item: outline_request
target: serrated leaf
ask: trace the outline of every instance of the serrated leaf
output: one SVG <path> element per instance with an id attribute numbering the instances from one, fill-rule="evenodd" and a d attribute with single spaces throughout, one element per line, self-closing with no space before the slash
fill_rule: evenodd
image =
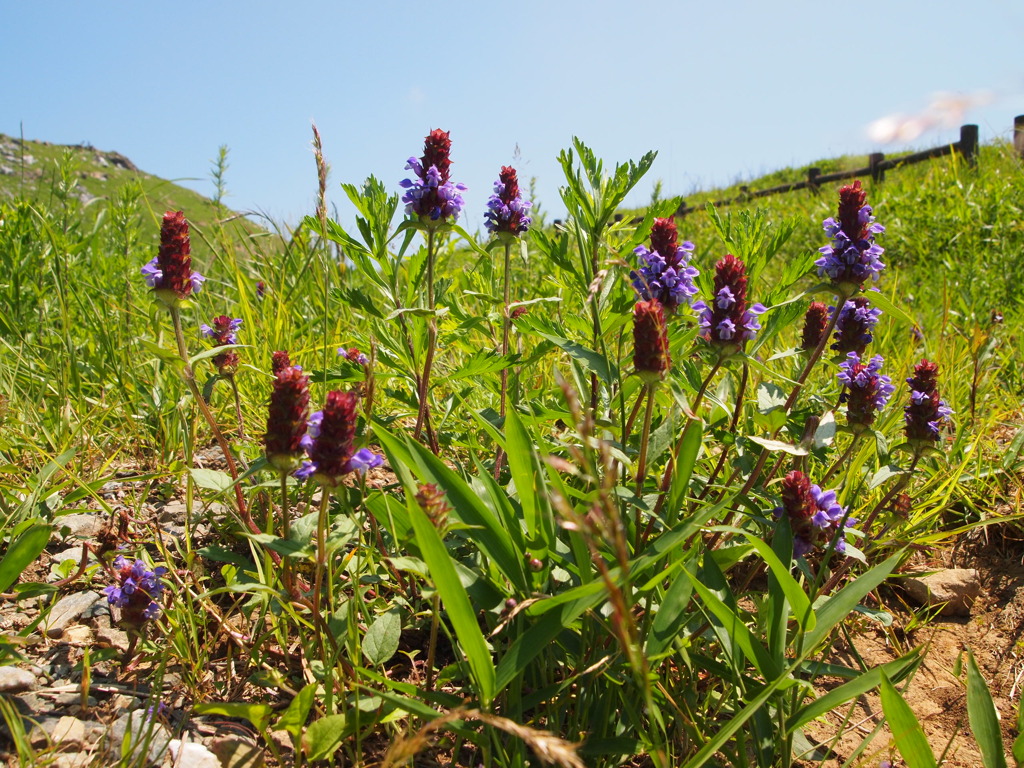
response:
<path id="1" fill-rule="evenodd" d="M 377 617 L 367 630 L 363 639 L 362 648 L 364 654 L 372 665 L 380 665 L 392 658 L 398 649 L 401 633 L 401 617 L 397 611 L 389 611 Z"/>

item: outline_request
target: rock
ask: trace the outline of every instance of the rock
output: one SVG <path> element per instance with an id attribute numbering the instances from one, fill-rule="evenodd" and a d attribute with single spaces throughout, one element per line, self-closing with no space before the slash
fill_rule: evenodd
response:
<path id="1" fill-rule="evenodd" d="M 71 644 L 80 646 L 91 645 L 94 641 L 94 635 L 91 628 L 80 624 L 75 624 L 66 628 L 61 637 L 62 640 Z"/>
<path id="2" fill-rule="evenodd" d="M 46 763 L 51 768 L 88 768 L 92 763 L 92 755 L 82 752 L 80 753 L 61 753 L 54 756 L 52 762 Z"/>
<path id="3" fill-rule="evenodd" d="M 93 591 L 87 591 L 69 595 L 61 599 L 51 610 L 46 625 L 46 636 L 56 639 L 61 637 L 67 627 L 76 620 L 88 609 L 101 599 L 101 595 Z"/>
<path id="4" fill-rule="evenodd" d="M 81 561 L 83 550 L 83 546 L 77 546 L 66 549 L 51 556 L 54 564 L 58 564 L 67 560 L 72 560 L 76 563 Z"/>
<path id="5" fill-rule="evenodd" d="M 128 650 L 129 640 L 127 633 L 121 630 L 110 627 L 99 629 L 95 638 L 99 644 L 115 648 L 123 652 Z"/>
<path id="6" fill-rule="evenodd" d="M 265 768 L 265 760 L 262 749 L 253 744 L 233 738 L 222 737 L 213 739 L 209 742 L 209 748 L 219 759 L 222 768 Z"/>
<path id="7" fill-rule="evenodd" d="M 0 692 L 5 693 L 17 693 L 29 690 L 35 686 L 36 678 L 34 674 L 27 670 L 12 666 L 4 666 L 0 668 Z"/>
<path id="8" fill-rule="evenodd" d="M 82 746 L 85 741 L 85 726 L 82 721 L 73 717 L 65 716 L 59 718 L 53 728 L 50 737 L 54 745 L 69 746 Z"/>
<path id="9" fill-rule="evenodd" d="M 222 768 L 222 764 L 218 756 L 201 744 L 174 739 L 170 743 L 169 749 L 174 768 Z"/>
<path id="10" fill-rule="evenodd" d="M 68 535 L 86 539 L 94 538 L 103 530 L 106 524 L 105 514 L 76 513 L 62 516 L 55 520 L 58 530 L 68 528 Z M 79 547 L 78 555 L 80 559 L 81 552 Z"/>
<path id="11" fill-rule="evenodd" d="M 942 606 L 940 616 L 969 616 L 971 607 L 981 591 L 981 585 L 978 573 L 975 569 L 941 569 L 937 571 L 908 576 L 901 581 L 912 598 L 920 604 L 932 607 Z"/>
<path id="12" fill-rule="evenodd" d="M 128 754 L 136 756 L 135 761 L 130 761 L 132 765 L 139 764 L 138 758 L 143 757 L 149 765 L 158 765 L 169 748 L 170 734 L 164 726 L 149 716 L 144 709 L 121 715 L 111 726 L 107 741 L 107 751 L 110 757 L 116 761 L 121 759 L 122 745 L 127 738 L 132 745 Z"/>

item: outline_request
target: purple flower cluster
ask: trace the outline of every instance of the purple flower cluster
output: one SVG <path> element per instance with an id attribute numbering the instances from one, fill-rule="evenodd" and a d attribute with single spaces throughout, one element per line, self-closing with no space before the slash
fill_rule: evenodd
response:
<path id="1" fill-rule="evenodd" d="M 871 307 L 869 300 L 862 295 L 845 301 L 836 324 L 835 341 L 832 345 L 832 349 L 840 353 L 855 352 L 862 355 L 866 347 L 873 339 L 872 330 L 877 324 L 882 314 L 880 309 Z M 834 312 L 836 308 L 832 307 L 829 312 Z"/>
<path id="2" fill-rule="evenodd" d="M 910 402 L 905 408 L 905 430 L 908 441 L 921 446 L 930 444 L 938 440 L 940 422 L 947 420 L 954 412 L 940 399 L 937 380 L 938 368 L 936 364 L 927 360 L 923 360 L 914 367 L 914 375 L 906 379 L 910 387 Z"/>
<path id="3" fill-rule="evenodd" d="M 519 187 L 516 170 L 511 167 L 503 166 L 494 187 L 494 193 L 488 200 L 484 223 L 487 230 L 496 235 L 505 234 L 515 236 L 527 231 L 532 221 L 527 212 L 532 206 L 532 202 L 523 200 Z"/>
<path id="4" fill-rule="evenodd" d="M 698 320 L 701 335 L 708 341 L 719 346 L 741 348 L 745 342 L 754 339 L 760 327 L 758 316 L 767 310 L 760 302 L 748 307 L 746 299 L 747 280 L 744 262 L 731 254 L 727 254 L 716 265 L 716 274 L 714 282 L 714 298 L 710 306 L 702 300 L 693 304 L 693 310 L 700 312 Z"/>
<path id="5" fill-rule="evenodd" d="M 847 354 L 847 361 L 840 364 L 837 378 L 845 386 L 840 401 L 847 403 L 847 421 L 855 431 L 860 431 L 868 427 L 873 423 L 878 412 L 885 406 L 895 389 L 890 378 L 880 373 L 884 361 L 881 355 L 876 355 L 866 364 L 862 363 L 859 355 L 855 351 Z"/>
<path id="6" fill-rule="evenodd" d="M 463 208 L 464 202 L 460 193 L 468 189 L 464 184 L 451 182 L 449 176 L 451 142 L 448 133 L 435 128 L 426 138 L 423 158 L 410 157 L 405 167 L 415 173 L 415 178 L 402 180 L 401 186 L 408 190 L 402 197 L 402 202 L 406 204 L 406 213 L 437 222 L 443 222 L 449 219 L 456 219 Z"/>
<path id="7" fill-rule="evenodd" d="M 354 363 L 364 366 L 369 364 L 369 358 L 366 354 L 359 351 L 358 348 L 353 347 L 348 349 L 342 347 L 337 349 L 337 354 Z"/>
<path id="8" fill-rule="evenodd" d="M 679 245 L 676 227 L 673 218 L 655 219 L 651 234 L 651 250 L 642 245 L 634 250 L 640 264 L 639 270 L 631 272 L 633 286 L 643 300 L 657 299 L 668 312 L 674 312 L 679 305 L 690 304 L 697 291 L 694 280 L 700 272 L 688 263 L 693 256 L 694 244 L 688 240 Z"/>
<path id="9" fill-rule="evenodd" d="M 192 270 L 190 248 L 189 227 L 183 212 L 168 212 L 164 216 L 161 226 L 161 241 L 157 256 L 140 270 L 147 284 L 165 304 L 177 306 L 179 302 L 187 299 L 190 294 L 199 292 L 205 279 L 201 274 Z"/>
<path id="10" fill-rule="evenodd" d="M 789 518 L 794 537 L 794 555 L 798 557 L 807 555 L 817 546 L 829 544 L 838 533 L 835 549 L 839 554 L 845 552 L 846 547 L 844 529 L 856 521 L 848 518 L 843 526 L 846 509 L 839 505 L 834 490 L 823 491 L 818 485 L 812 484 L 807 476 L 799 471 L 792 471 L 782 481 L 782 504 L 774 510 L 775 516 L 780 517 L 784 514 Z"/>
<path id="11" fill-rule="evenodd" d="M 328 395 L 324 409 L 315 412 L 310 416 L 300 444 L 310 457 L 293 475 L 302 481 L 315 475 L 325 485 L 337 486 L 342 476 L 354 471 L 363 474 L 368 470 L 383 465 L 383 458 L 366 448 L 354 450 L 354 442 L 356 427 L 356 407 L 360 398 L 353 392 L 331 391 Z"/>
<path id="12" fill-rule="evenodd" d="M 851 185 L 842 187 L 839 192 L 840 199 L 837 217 L 824 219 L 823 228 L 831 240 L 831 244 L 818 249 L 822 256 L 815 262 L 820 276 L 828 276 L 834 284 L 846 286 L 843 291 L 848 295 L 860 288 L 868 278 L 876 279 L 886 265 L 879 260 L 885 250 L 874 241 L 874 235 L 884 233 L 885 228 L 874 220 L 871 206 L 865 204 L 866 194 L 858 180 Z"/>
<path id="13" fill-rule="evenodd" d="M 137 626 L 159 615 L 160 607 L 157 601 L 164 589 L 164 585 L 160 580 L 167 572 L 167 568 L 159 567 L 149 571 L 142 560 L 136 560 L 132 563 L 122 556 L 118 556 L 112 563 L 116 571 L 114 584 L 106 587 L 104 591 L 109 603 L 120 608 L 122 622 Z"/>
<path id="14" fill-rule="evenodd" d="M 242 319 L 235 318 L 233 319 L 226 316 L 220 316 L 213 319 L 214 325 L 201 324 L 200 330 L 203 335 L 215 340 L 218 346 L 232 344 L 238 344 L 237 332 L 243 323 Z"/>

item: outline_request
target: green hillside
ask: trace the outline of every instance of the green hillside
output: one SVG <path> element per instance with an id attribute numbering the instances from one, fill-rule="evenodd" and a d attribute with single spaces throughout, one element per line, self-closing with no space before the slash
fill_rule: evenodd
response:
<path id="1" fill-rule="evenodd" d="M 14 199 L 41 202 L 50 205 L 64 201 L 70 206 L 94 217 L 112 200 L 129 185 L 138 184 L 153 216 L 144 217 L 143 236 L 155 233 L 160 216 L 167 210 L 185 210 L 193 223 L 203 229 L 216 222 L 232 218 L 235 214 L 203 195 L 140 169 L 128 158 L 117 152 L 100 150 L 89 145 L 64 145 L 41 141 L 25 140 L 0 134 L 0 201 Z"/>

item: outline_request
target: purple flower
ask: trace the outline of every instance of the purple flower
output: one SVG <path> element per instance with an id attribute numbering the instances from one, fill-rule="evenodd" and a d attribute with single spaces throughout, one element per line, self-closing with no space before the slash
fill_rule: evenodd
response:
<path id="1" fill-rule="evenodd" d="M 775 517 L 781 517 L 784 513 L 789 519 L 794 537 L 794 555 L 798 557 L 807 555 L 818 546 L 828 544 L 838 535 L 835 550 L 840 553 L 845 552 L 846 545 L 843 530 L 856 521 L 849 519 L 842 525 L 847 510 L 838 504 L 835 491 L 824 491 L 818 486 L 810 483 L 809 478 L 801 471 L 791 471 L 783 480 L 781 486 L 782 504 L 774 510 Z"/>
<path id="2" fill-rule="evenodd" d="M 463 184 L 450 182 L 449 175 L 451 142 L 448 133 L 435 128 L 425 139 L 424 154 L 421 159 L 410 157 L 405 167 L 415 173 L 415 178 L 402 180 L 401 186 L 408 190 L 402 197 L 402 202 L 406 204 L 406 213 L 435 222 L 443 223 L 449 219 L 456 219 L 465 204 L 460 193 L 468 188 Z"/>
<path id="3" fill-rule="evenodd" d="M 700 334 L 704 339 L 731 352 L 740 350 L 746 341 L 752 340 L 761 327 L 757 317 L 767 310 L 760 302 L 748 307 L 746 298 L 747 280 L 743 261 L 728 253 L 717 263 L 714 284 L 714 296 L 710 306 L 702 300 L 693 304 L 693 309 L 700 313 L 698 319 Z"/>
<path id="4" fill-rule="evenodd" d="M 243 320 L 237 318 L 233 319 L 226 316 L 220 316 L 213 319 L 213 326 L 205 324 L 201 324 L 200 329 L 201 333 L 206 336 L 215 340 L 218 346 L 238 343 L 237 330 L 242 326 Z"/>
<path id="5" fill-rule="evenodd" d="M 927 360 L 923 360 L 914 367 L 914 375 L 906 379 L 910 387 L 910 401 L 904 410 L 906 439 L 918 449 L 931 444 L 939 439 L 939 425 L 954 413 L 940 398 L 937 380 L 938 368 L 936 364 Z"/>
<path id="6" fill-rule="evenodd" d="M 693 255 L 694 243 L 686 241 L 679 245 L 677 229 L 672 218 L 655 219 L 651 234 L 651 250 L 641 245 L 634 250 L 640 264 L 639 270 L 631 272 L 632 283 L 641 298 L 648 301 L 656 298 L 670 314 L 680 305 L 691 303 L 697 289 L 693 282 L 700 272 L 688 263 Z"/>
<path id="7" fill-rule="evenodd" d="M 871 207 L 865 204 L 866 195 L 858 179 L 851 185 L 840 188 L 838 217 L 824 219 L 823 228 L 831 239 L 831 244 L 818 249 L 822 256 L 815 262 L 820 276 L 828 276 L 836 286 L 840 286 L 843 294 L 847 296 L 860 289 L 868 278 L 875 280 L 886 265 L 879 261 L 884 249 L 874 242 L 874 236 L 885 231 L 883 226 L 875 222 Z"/>
<path id="8" fill-rule="evenodd" d="M 369 364 L 370 360 L 366 354 L 359 351 L 358 348 L 353 347 L 348 349 L 342 348 L 337 348 L 337 354 L 352 362 L 365 366 Z"/>
<path id="9" fill-rule="evenodd" d="M 800 349 L 807 351 L 812 351 L 816 349 L 821 341 L 822 336 L 826 331 L 831 310 L 822 302 L 812 302 L 805 314 L 805 318 L 801 341 Z"/>
<path id="10" fill-rule="evenodd" d="M 845 386 L 840 400 L 847 403 L 847 419 L 850 426 L 858 432 L 870 426 L 874 421 L 878 412 L 885 406 L 895 389 L 889 377 L 879 373 L 884 361 L 880 355 L 874 356 L 869 363 L 863 364 L 858 353 L 850 352 L 847 356 L 848 360 L 840 364 L 837 378 Z"/>
<path id="11" fill-rule="evenodd" d="M 515 168 L 503 166 L 494 187 L 494 194 L 489 198 L 485 215 L 485 227 L 492 233 L 498 235 L 516 236 L 527 231 L 532 221 L 526 212 L 532 207 L 532 203 L 522 199 Z"/>
<path id="12" fill-rule="evenodd" d="M 191 294 L 199 291 L 205 279 L 202 275 L 192 270 L 188 224 L 183 213 L 169 211 L 164 216 L 161 228 L 161 241 L 157 256 L 140 270 L 148 286 L 154 289 L 156 295 L 166 306 L 177 306 Z"/>
<path id="13" fill-rule="evenodd" d="M 877 325 L 882 313 L 880 309 L 871 307 L 869 300 L 864 295 L 845 301 L 836 324 L 835 341 L 830 348 L 841 353 L 855 352 L 862 355 L 866 347 L 874 338 L 870 331 Z M 829 312 L 834 312 L 836 308 L 832 307 Z"/>
<path id="14" fill-rule="evenodd" d="M 121 609 L 121 622 L 136 627 L 159 615 L 160 609 L 158 601 L 164 589 L 164 584 L 159 580 L 169 571 L 162 566 L 149 571 L 142 560 L 129 561 L 121 555 L 112 562 L 115 570 L 115 583 L 106 587 L 104 591 L 109 603 Z"/>
<path id="15" fill-rule="evenodd" d="M 324 485 L 337 486 L 344 475 L 354 471 L 364 474 L 367 470 L 381 465 L 384 459 L 366 448 L 354 450 L 354 443 L 356 424 L 356 407 L 360 398 L 355 393 L 334 391 L 328 393 L 327 402 L 322 410 L 315 412 L 310 416 L 302 443 L 310 458 L 293 474 L 297 479 L 304 480 L 314 476 Z"/>

